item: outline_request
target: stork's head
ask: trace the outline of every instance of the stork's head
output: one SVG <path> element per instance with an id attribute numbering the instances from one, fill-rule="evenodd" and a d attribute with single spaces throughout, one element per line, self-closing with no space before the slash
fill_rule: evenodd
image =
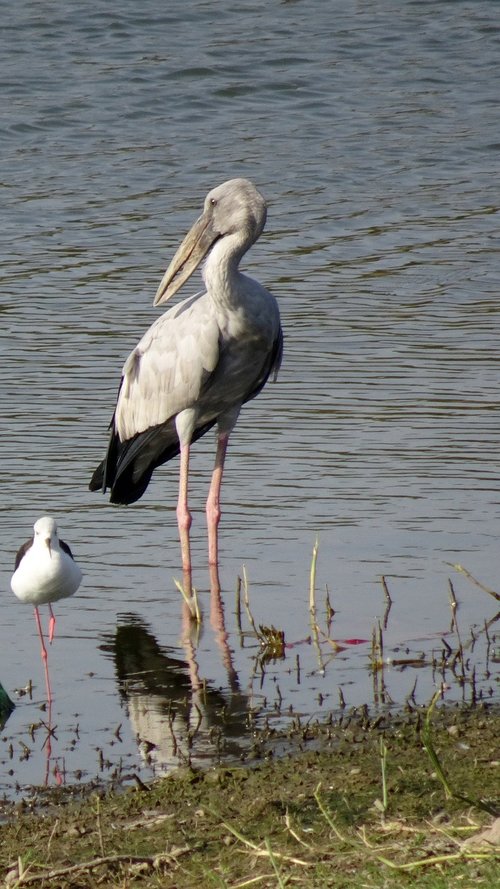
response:
<path id="1" fill-rule="evenodd" d="M 155 297 L 154 305 L 159 305 L 167 301 L 193 273 L 216 242 L 222 238 L 232 235 L 237 235 L 241 246 L 241 255 L 258 239 L 265 225 L 267 210 L 263 197 L 249 180 L 237 178 L 223 183 L 210 191 L 204 202 L 204 212 L 195 223 L 180 246 L 170 264 L 161 282 Z"/>

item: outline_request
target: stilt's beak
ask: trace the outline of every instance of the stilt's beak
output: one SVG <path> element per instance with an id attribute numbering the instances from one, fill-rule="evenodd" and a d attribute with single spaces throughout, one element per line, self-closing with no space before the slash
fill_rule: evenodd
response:
<path id="1" fill-rule="evenodd" d="M 49 538 L 46 539 L 46 543 L 48 550 L 50 559 L 52 557 L 51 546 L 51 539 Z"/>
<path id="2" fill-rule="evenodd" d="M 220 236 L 213 226 L 213 219 L 205 212 L 194 224 L 179 247 L 162 279 L 154 299 L 154 306 L 164 303 L 185 283 L 202 261 L 211 247 Z"/>

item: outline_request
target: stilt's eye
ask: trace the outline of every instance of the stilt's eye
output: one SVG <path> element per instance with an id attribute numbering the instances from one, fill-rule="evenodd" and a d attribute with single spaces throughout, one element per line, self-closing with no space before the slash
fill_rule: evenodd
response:
<path id="1" fill-rule="evenodd" d="M 217 199 L 211 197 L 210 202 L 212 206 L 216 206 L 217 204 Z"/>

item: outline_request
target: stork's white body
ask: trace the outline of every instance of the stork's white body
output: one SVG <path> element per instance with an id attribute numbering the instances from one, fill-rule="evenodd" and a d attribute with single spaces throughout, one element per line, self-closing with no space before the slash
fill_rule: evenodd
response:
<path id="1" fill-rule="evenodd" d="M 279 309 L 275 299 L 261 284 L 239 271 L 240 259 L 262 232 L 266 218 L 266 204 L 252 183 L 244 179 L 233 179 L 212 190 L 205 200 L 204 211 L 181 244 L 163 278 L 155 299 L 155 305 L 161 304 L 173 295 L 208 254 L 203 271 L 206 291 L 185 300 L 158 318 L 142 338 L 125 363 L 111 431 L 107 456 L 94 473 L 90 485 L 91 490 L 111 488 L 111 502 L 132 503 L 143 495 L 156 468 L 181 452 L 180 490 L 177 513 L 183 553 L 183 567 L 190 572 L 188 533 L 191 520 L 187 504 L 187 482 L 190 445 L 216 424 L 218 431 L 218 451 L 207 507 L 210 565 L 217 561 L 217 526 L 220 518 L 219 495 L 227 442 L 243 404 L 258 394 L 270 375 L 276 375 L 281 362 L 282 338 Z"/>

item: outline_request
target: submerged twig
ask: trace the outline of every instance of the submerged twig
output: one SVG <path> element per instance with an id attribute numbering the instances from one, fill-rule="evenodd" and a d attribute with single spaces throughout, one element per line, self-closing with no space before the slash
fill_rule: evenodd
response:
<path id="1" fill-rule="evenodd" d="M 324 670 L 324 666 L 319 637 L 319 629 L 316 614 L 316 573 L 317 557 L 319 546 L 319 541 L 317 537 L 313 547 L 310 571 L 309 594 L 309 609 L 312 638 L 313 643 L 318 655 L 318 661 L 320 670 Z"/>
<path id="2" fill-rule="evenodd" d="M 330 596 L 328 586 L 326 586 L 325 597 L 325 601 L 326 619 L 328 634 L 329 636 L 331 623 L 333 618 L 335 614 L 335 610 L 331 604 Z"/>
<path id="3" fill-rule="evenodd" d="M 315 596 L 316 574 L 317 557 L 319 546 L 319 541 L 317 537 L 313 547 L 313 548 L 310 572 L 309 599 L 310 612 L 315 615 L 316 609 Z"/>
<path id="4" fill-rule="evenodd" d="M 372 671 L 375 672 L 383 668 L 384 664 L 383 657 L 383 652 L 384 648 L 383 643 L 383 632 L 381 623 L 377 620 L 377 627 L 372 627 L 371 652 L 371 661 Z"/>
<path id="5" fill-rule="evenodd" d="M 241 637 L 242 632 L 241 615 L 241 578 L 238 574 L 237 580 L 236 595 L 236 624 L 238 631 Z"/>
<path id="6" fill-rule="evenodd" d="M 392 605 L 392 601 L 385 576 L 381 575 L 381 583 L 383 588 L 384 594 L 385 599 L 387 604 L 390 606 Z"/>
<path id="7" fill-rule="evenodd" d="M 454 619 L 454 613 L 458 607 L 458 603 L 455 594 L 454 588 L 451 579 L 448 579 L 449 594 L 450 604 L 451 610 L 452 608 L 453 617 Z"/>
<path id="8" fill-rule="evenodd" d="M 249 596 L 249 588 L 247 575 L 245 566 L 243 564 L 242 568 L 243 578 L 243 589 L 244 595 L 243 599 L 246 613 L 250 624 L 257 638 L 262 642 L 264 641 L 262 634 L 258 630 L 253 617 L 252 613 L 250 609 Z"/>

